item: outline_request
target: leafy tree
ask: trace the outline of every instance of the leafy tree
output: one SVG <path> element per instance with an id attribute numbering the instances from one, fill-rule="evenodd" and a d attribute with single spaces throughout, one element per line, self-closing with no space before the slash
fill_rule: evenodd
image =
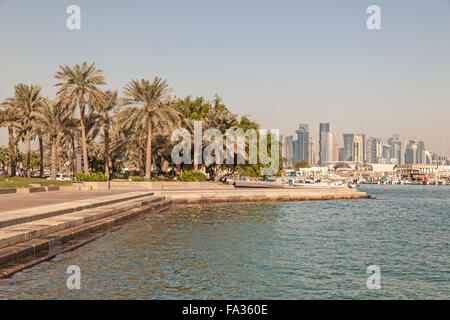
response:
<path id="1" fill-rule="evenodd" d="M 144 111 L 146 123 L 147 140 L 146 147 L 145 178 L 150 180 L 151 174 L 151 163 L 152 141 L 152 117 L 156 110 L 163 104 L 164 100 L 168 98 L 171 91 L 166 80 L 162 80 L 161 78 L 155 77 L 152 83 L 145 79 L 137 80 L 132 80 L 124 86 L 124 91 L 125 97 L 123 100 L 123 105 L 140 109 Z"/>
<path id="2" fill-rule="evenodd" d="M 296 161 L 293 166 L 296 171 L 300 169 L 301 168 L 309 168 L 310 166 L 308 161 L 306 160 L 299 160 L 301 161 Z"/>
<path id="3" fill-rule="evenodd" d="M 42 104 L 44 99 L 41 94 L 41 87 L 38 85 L 28 85 L 21 83 L 14 87 L 15 92 L 14 97 L 6 99 L 5 104 L 15 114 L 17 126 L 17 136 L 26 142 L 27 163 L 30 163 L 31 159 L 31 144 L 33 125 L 35 112 Z M 31 171 L 31 167 L 27 167 L 27 176 L 30 177 Z"/>
<path id="4" fill-rule="evenodd" d="M 101 92 L 98 88 L 99 85 L 107 84 L 103 75 L 103 70 L 96 69 L 93 62 L 90 66 L 85 61 L 81 66 L 77 64 L 72 68 L 66 65 L 58 67 L 61 69 L 55 74 L 55 78 L 62 81 L 56 84 L 59 90 L 58 91 L 57 103 L 62 102 L 62 103 L 71 107 L 73 112 L 78 106 L 80 117 L 81 134 L 83 158 L 83 169 L 85 174 L 89 174 L 89 170 L 85 123 L 86 101 L 92 102 L 100 99 Z M 89 105 L 89 109 L 91 109 L 92 105 Z"/>

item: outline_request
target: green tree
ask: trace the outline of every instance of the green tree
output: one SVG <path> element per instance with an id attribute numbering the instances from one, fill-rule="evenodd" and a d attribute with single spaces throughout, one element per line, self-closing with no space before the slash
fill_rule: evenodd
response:
<path id="1" fill-rule="evenodd" d="M 308 161 L 306 160 L 299 160 L 301 161 L 296 161 L 293 166 L 296 171 L 300 169 L 301 168 L 309 168 L 310 166 Z"/>
<path id="2" fill-rule="evenodd" d="M 71 117 L 69 108 L 65 108 L 60 105 L 46 99 L 40 109 L 36 111 L 36 124 L 42 128 L 45 128 L 45 132 L 50 141 L 51 149 L 51 174 L 50 178 L 54 180 L 56 179 L 57 169 L 57 158 L 58 156 L 57 147 L 60 141 L 61 136 L 79 125 L 79 122 Z"/>
<path id="3" fill-rule="evenodd" d="M 94 129 L 93 136 L 95 137 L 100 129 L 103 131 L 104 139 L 104 158 L 103 156 L 104 164 L 105 175 L 108 182 L 110 179 L 110 171 L 112 166 L 110 158 L 110 146 L 111 142 L 110 138 L 112 122 L 111 112 L 119 107 L 118 100 L 118 94 L 117 90 L 113 91 L 109 90 L 104 92 L 101 97 L 94 105 L 95 109 L 98 113 L 97 120 L 93 129 Z"/>
<path id="4" fill-rule="evenodd" d="M 167 82 L 156 76 L 153 82 L 144 79 L 138 80 L 132 80 L 124 86 L 124 91 L 125 97 L 123 100 L 123 106 L 135 107 L 144 111 L 145 115 L 147 138 L 145 164 L 145 178 L 150 180 L 151 174 L 152 139 L 152 116 L 159 107 L 163 105 L 164 100 L 168 98 L 169 94 L 172 90 L 168 86 Z"/>
<path id="5" fill-rule="evenodd" d="M 15 116 L 19 124 L 17 129 L 18 137 L 25 141 L 27 157 L 25 162 L 30 163 L 31 159 L 31 144 L 33 125 L 35 112 L 42 104 L 44 99 L 41 94 L 41 87 L 38 85 L 28 85 L 20 83 L 14 87 L 15 91 L 14 97 L 6 99 L 5 104 L 8 108 L 12 109 Z M 27 176 L 30 177 L 31 171 L 31 167 L 27 166 Z"/>
<path id="6" fill-rule="evenodd" d="M 16 155 L 16 151 L 17 145 L 16 140 L 14 134 L 14 129 L 19 127 L 20 123 L 18 121 L 19 119 L 17 111 L 11 105 L 6 102 L 0 103 L 0 127 L 6 126 L 8 131 L 8 144 L 10 159 L 9 165 L 10 169 L 10 174 L 13 178 L 16 174 L 16 162 L 17 164 Z"/>
<path id="7" fill-rule="evenodd" d="M 58 67 L 61 69 L 55 74 L 55 78 L 62 81 L 57 83 L 58 91 L 57 103 L 60 102 L 71 107 L 73 113 L 78 105 L 80 116 L 81 138 L 83 157 L 83 170 L 85 174 L 89 174 L 89 164 L 87 148 L 85 123 L 86 101 L 95 101 L 100 99 L 101 92 L 98 88 L 99 85 L 107 84 L 103 75 L 103 70 L 96 69 L 93 62 L 90 66 L 85 61 L 81 66 L 77 64 L 72 68 L 66 65 Z M 89 111 L 91 111 L 91 105 L 89 105 Z"/>

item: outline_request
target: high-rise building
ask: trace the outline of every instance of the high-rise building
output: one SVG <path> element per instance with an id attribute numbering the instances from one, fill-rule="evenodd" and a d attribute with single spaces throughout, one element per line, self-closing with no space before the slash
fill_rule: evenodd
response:
<path id="1" fill-rule="evenodd" d="M 309 144 L 309 157 L 308 161 L 311 167 L 312 166 L 316 164 L 315 146 L 315 144 L 312 138 L 313 137 L 310 137 Z"/>
<path id="2" fill-rule="evenodd" d="M 341 148 L 339 144 L 336 143 L 334 149 L 334 161 L 339 161 L 339 152 L 340 148 Z"/>
<path id="3" fill-rule="evenodd" d="M 287 160 L 287 165 L 288 167 L 292 167 L 293 161 L 293 136 L 286 136 L 284 141 L 285 145 L 284 144 L 285 150 L 285 157 Z"/>
<path id="4" fill-rule="evenodd" d="M 344 148 L 342 147 L 340 148 L 339 149 L 339 155 L 338 160 L 340 161 L 344 161 Z"/>
<path id="5" fill-rule="evenodd" d="M 405 150 L 405 164 L 417 164 L 417 148 L 418 150 L 417 143 L 413 140 L 409 140 L 407 143 Z"/>
<path id="6" fill-rule="evenodd" d="M 334 138 L 334 134 L 331 132 L 327 132 L 326 141 L 326 157 L 325 155 L 326 160 L 324 161 L 334 161 L 335 147 Z"/>
<path id="7" fill-rule="evenodd" d="M 382 152 L 382 142 L 380 138 L 373 137 L 369 137 L 366 144 L 366 161 L 369 163 L 378 163 L 378 159 L 382 157 L 383 156 Z"/>
<path id="8" fill-rule="evenodd" d="M 364 148 L 363 147 L 363 138 L 361 135 L 358 135 L 354 136 L 352 147 L 352 161 L 359 162 L 363 162 L 364 158 L 363 153 Z"/>
<path id="9" fill-rule="evenodd" d="M 326 151 L 327 145 L 326 139 L 327 141 L 327 135 L 330 130 L 330 126 L 329 123 L 320 123 L 319 134 L 319 163 L 320 167 L 325 165 L 326 157 Z"/>
<path id="10" fill-rule="evenodd" d="M 399 139 L 399 135 L 397 134 L 394 135 L 393 134 L 389 140 L 388 139 L 388 143 L 392 148 L 392 158 L 396 160 L 394 161 L 398 164 L 400 164 L 402 163 L 402 159 L 401 155 L 402 147 L 401 141 Z"/>
<path id="11" fill-rule="evenodd" d="M 357 135 L 360 136 L 362 140 L 363 156 L 363 162 L 366 162 L 366 141 L 365 134 L 360 133 L 360 134 Z"/>
<path id="12" fill-rule="evenodd" d="M 344 161 L 353 161 L 353 146 L 354 134 L 345 134 L 343 135 L 344 145 Z"/>
<path id="13" fill-rule="evenodd" d="M 294 140 L 293 143 L 293 154 L 292 161 L 293 165 L 297 160 L 298 162 L 299 146 L 298 140 Z"/>
<path id="14" fill-rule="evenodd" d="M 378 156 L 377 155 L 378 142 L 379 140 L 378 138 L 370 137 L 367 142 L 366 149 L 366 154 L 367 152 L 366 158 L 368 163 L 377 163 Z"/>
<path id="15" fill-rule="evenodd" d="M 432 164 L 433 162 L 431 154 L 429 151 L 425 151 L 425 155 L 426 163 L 424 164 Z"/>
<path id="16" fill-rule="evenodd" d="M 388 145 L 383 145 L 383 158 L 388 162 L 386 163 L 391 163 L 392 155 L 392 146 Z"/>
<path id="17" fill-rule="evenodd" d="M 300 124 L 299 128 L 296 132 L 297 136 L 297 144 L 295 156 L 295 161 L 305 160 L 308 161 L 309 159 L 309 125 L 307 124 Z"/>
<path id="18" fill-rule="evenodd" d="M 420 164 L 424 164 L 426 163 L 425 146 L 424 142 L 422 141 L 418 141 L 417 144 L 417 163 Z"/>

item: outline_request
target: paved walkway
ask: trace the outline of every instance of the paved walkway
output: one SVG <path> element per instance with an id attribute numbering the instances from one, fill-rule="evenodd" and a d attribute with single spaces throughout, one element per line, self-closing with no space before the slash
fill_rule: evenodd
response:
<path id="1" fill-rule="evenodd" d="M 0 195 L 0 214 L 2 212 L 35 207 L 66 202 L 70 201 L 74 201 L 111 195 L 127 193 L 126 191 L 56 191 L 52 192 L 33 193 L 19 194 L 4 194 Z"/>

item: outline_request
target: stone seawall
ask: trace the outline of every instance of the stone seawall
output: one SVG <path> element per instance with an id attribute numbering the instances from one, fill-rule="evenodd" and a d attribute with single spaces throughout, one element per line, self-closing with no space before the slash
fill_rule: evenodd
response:
<path id="1" fill-rule="evenodd" d="M 238 201 L 242 202 L 265 201 L 308 201 L 329 200 L 362 199 L 371 198 L 371 196 L 364 192 L 360 192 L 354 189 L 338 188 L 310 189 L 271 189 L 265 188 L 263 189 L 239 189 L 215 191 L 208 191 L 198 192 L 185 190 L 183 191 L 155 191 L 156 195 L 164 196 L 169 198 L 175 203 L 191 203 L 214 202 L 234 202 Z"/>

